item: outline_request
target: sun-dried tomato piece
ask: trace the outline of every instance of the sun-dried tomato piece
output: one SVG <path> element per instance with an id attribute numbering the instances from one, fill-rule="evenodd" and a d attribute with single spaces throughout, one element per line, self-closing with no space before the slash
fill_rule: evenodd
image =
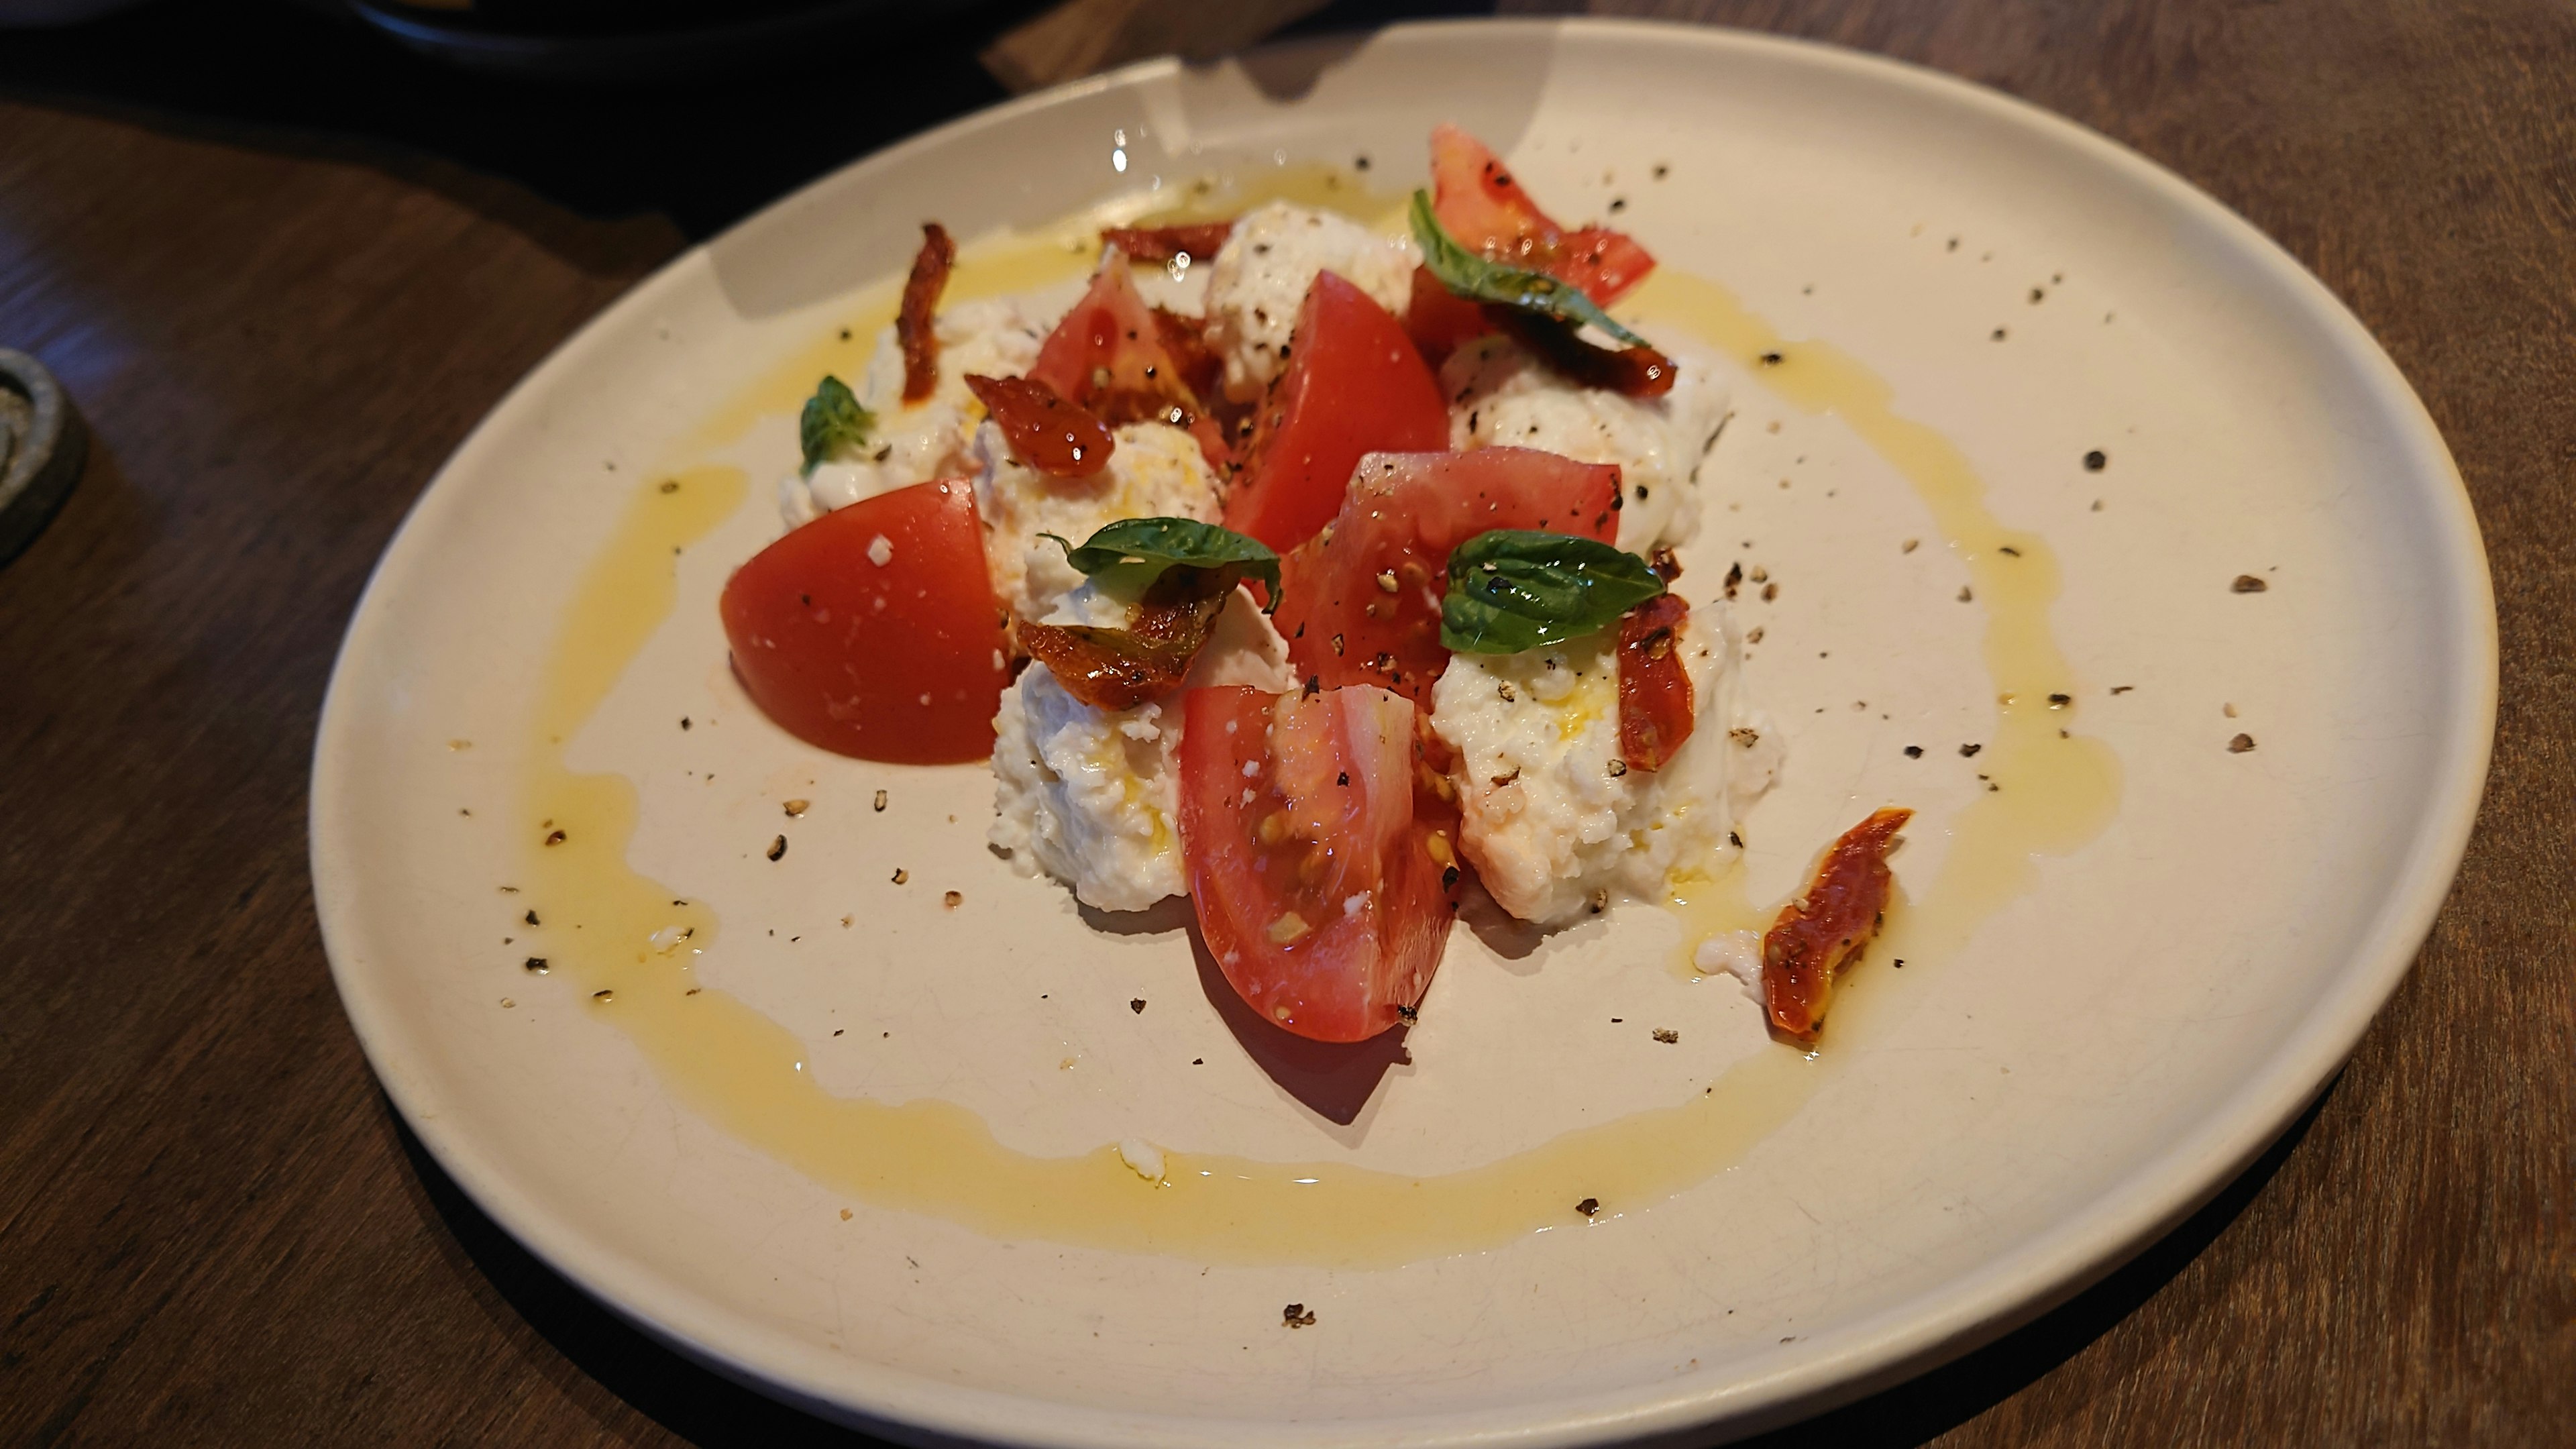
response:
<path id="1" fill-rule="evenodd" d="M 1125 710 L 1167 696 L 1181 687 L 1219 612 L 1234 593 L 1239 571 L 1182 566 L 1168 569 L 1147 590 L 1135 608 L 1127 628 L 1046 625 L 1022 619 L 1015 625 L 1021 646 L 1052 673 L 1068 694 L 1085 704 L 1103 710 Z"/>
<path id="2" fill-rule="evenodd" d="M 1650 398 L 1667 394 L 1673 385 L 1676 366 L 1669 357 L 1652 347 L 1603 348 L 1584 340 L 1568 325 L 1498 304 L 1485 304 L 1487 321 L 1507 332 L 1557 370 L 1583 386 L 1608 390 L 1632 397 Z"/>
<path id="3" fill-rule="evenodd" d="M 1884 860 L 1913 811 L 1885 807 L 1842 835 L 1826 852 L 1803 898 L 1786 906 L 1764 939 L 1762 972 L 1766 1009 L 1773 1032 L 1795 1040 L 1812 1043 L 1820 1031 L 1837 973 L 1855 959 L 1879 927 L 1892 887 L 1892 875 Z"/>
<path id="4" fill-rule="evenodd" d="M 1632 609 L 1621 619 L 1617 663 L 1621 756 L 1630 769 L 1654 771 L 1666 764 L 1692 734 L 1695 721 L 1695 698 L 1692 684 L 1679 658 L 1677 630 L 1689 612 L 1686 601 L 1668 592 Z"/>
<path id="5" fill-rule="evenodd" d="M 1044 382 L 1028 378 L 997 378 L 969 374 L 964 381 L 1000 427 L 1014 457 L 1047 475 L 1068 478 L 1088 476 L 1103 467 L 1115 450 L 1115 438 L 1109 427 L 1083 408 L 1062 398 Z"/>
<path id="6" fill-rule="evenodd" d="M 924 223 L 924 239 L 905 284 L 896 323 L 897 337 L 905 359 L 904 402 L 918 402 L 930 397 L 937 380 L 938 344 L 934 325 L 935 311 L 957 253 L 953 242 L 940 223 Z"/>
<path id="7" fill-rule="evenodd" d="M 1108 228 L 1101 233 L 1103 245 L 1118 247 L 1132 260 L 1158 263 L 1171 261 L 1184 253 L 1195 261 L 1212 258 L 1227 240 L 1233 224 L 1230 220 L 1218 222 L 1146 228 Z"/>

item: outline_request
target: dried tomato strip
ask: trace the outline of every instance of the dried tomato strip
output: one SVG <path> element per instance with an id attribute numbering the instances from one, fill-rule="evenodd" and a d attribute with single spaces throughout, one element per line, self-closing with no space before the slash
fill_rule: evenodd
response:
<path id="1" fill-rule="evenodd" d="M 1235 590 L 1234 570 L 1185 567 L 1167 569 L 1138 602 L 1127 628 L 1049 625 L 1021 619 L 1016 626 L 1020 647 L 1049 669 L 1068 694 L 1087 705 L 1104 710 L 1127 710 L 1178 691 L 1211 631 L 1214 619 Z"/>
<path id="2" fill-rule="evenodd" d="M 1195 261 L 1213 257 L 1229 236 L 1233 222 L 1220 222 L 1145 228 L 1105 228 L 1101 234 L 1104 245 L 1118 247 L 1132 260 L 1150 262 L 1168 262 L 1185 253 Z"/>
<path id="3" fill-rule="evenodd" d="M 999 378 L 970 374 L 964 381 L 999 426 L 1015 458 L 1049 476 L 1067 478 L 1090 476 L 1106 464 L 1115 449 L 1115 437 L 1109 427 L 1087 410 L 1062 398 L 1045 382 L 1023 377 Z"/>
<path id="4" fill-rule="evenodd" d="M 957 253 L 953 242 L 940 223 L 924 223 L 924 238 L 905 285 L 896 322 L 896 334 L 905 359 L 904 402 L 919 402 L 930 396 L 937 382 L 938 344 L 934 325 L 935 311 Z"/>
<path id="5" fill-rule="evenodd" d="M 1631 770 L 1656 771 L 1666 764 L 1691 736 L 1695 722 L 1695 694 L 1679 656 L 1677 630 L 1688 614 L 1687 602 L 1667 592 L 1629 611 L 1620 622 L 1617 670 L 1621 756 Z"/>
<path id="6" fill-rule="evenodd" d="M 1582 339 L 1567 325 L 1498 304 L 1486 304 L 1487 320 L 1511 335 L 1580 385 L 1643 398 L 1662 396 L 1672 388 L 1676 369 L 1671 359 L 1652 347 L 1634 346 L 1616 349 L 1597 346 Z"/>
<path id="7" fill-rule="evenodd" d="M 1892 889 L 1892 876 L 1884 858 L 1913 812 L 1908 808 L 1880 809 L 1839 838 L 1825 854 L 1804 897 L 1785 906 L 1764 940 L 1762 980 L 1769 1023 L 1776 1034 L 1804 1042 L 1814 1042 L 1821 1028 L 1836 976 L 1877 932 Z"/>

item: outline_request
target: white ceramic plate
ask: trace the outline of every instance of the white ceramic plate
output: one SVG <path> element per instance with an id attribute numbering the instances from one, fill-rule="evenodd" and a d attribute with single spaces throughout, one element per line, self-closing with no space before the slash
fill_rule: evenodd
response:
<path id="1" fill-rule="evenodd" d="M 390 547 L 349 632 L 319 734 L 312 813 L 316 894 L 339 986 L 376 1071 L 423 1141 L 477 1202 L 553 1266 L 682 1350 L 801 1404 L 896 1436 L 1052 1444 L 1573 1444 L 1772 1424 L 1918 1371 L 2045 1309 L 2175 1223 L 2258 1152 L 2333 1072 L 2409 963 L 2458 863 L 2485 770 L 2495 685 L 2492 606 L 2474 519 L 2439 437 L 2391 364 L 2318 282 L 2210 198 L 2101 138 L 1987 90 L 1843 52 L 1717 32 L 1590 24 L 1419 26 L 1202 71 L 1155 63 L 977 115 L 850 167 L 674 262 L 539 367 L 457 452 Z M 1966 940 L 1899 975 L 1874 959 L 1854 994 L 1896 1004 L 1829 1042 L 1836 1071 L 1728 1168 L 1671 1196 L 1393 1267 L 1248 1262 L 1241 1252 L 1130 1253 L 978 1230 L 812 1177 L 713 1124 L 573 982 L 521 968 L 565 922 L 524 926 L 538 822 L 516 818 L 554 638 L 585 567 L 651 479 L 710 459 L 751 468 L 748 498 L 676 561 L 677 603 L 568 748 L 573 765 L 635 780 L 642 816 L 625 858 L 716 917 L 695 978 L 774 1022 L 825 1093 L 960 1103 L 1016 1153 L 1067 1158 L 1131 1136 L 1186 1150 L 1437 1175 L 1512 1155 L 1577 1127 L 1702 1098 L 1730 1064 L 1775 1051 L 1732 983 L 1677 977 L 1669 917 L 1629 907 L 1513 955 L 1462 931 L 1408 1050 L 1357 1075 L 1256 1062 L 1220 1015 L 1171 919 L 1104 931 L 982 850 L 985 773 L 869 767 L 799 747 L 757 717 L 727 678 L 712 599 L 729 569 L 777 532 L 768 487 L 794 451 L 783 414 L 708 446 L 706 420 L 849 319 L 931 216 L 970 238 L 1201 175 L 1370 156 L 1375 182 L 1411 186 L 1438 119 L 1493 140 L 1559 214 L 1617 213 L 1673 271 L 1720 282 L 1787 338 L 1828 340 L 1893 385 L 1893 408 L 1956 444 L 2000 520 L 2053 550 L 2064 588 L 2045 617 L 2066 654 L 2072 724 L 2118 759 L 2118 814 L 2036 865 Z M 1794 408 L 1737 356 L 1737 416 L 1704 482 L 1711 519 L 1683 588 L 1703 598 L 1729 558 L 1764 565 L 1783 592 L 1738 605 L 1765 633 L 1747 680 L 1790 737 L 1788 773 L 1748 824 L 1752 896 L 1776 900 L 1832 830 L 1890 798 L 1922 807 L 1899 876 L 1924 894 L 1984 787 L 1960 749 L 1996 727 L 1967 554 L 1844 420 Z"/>

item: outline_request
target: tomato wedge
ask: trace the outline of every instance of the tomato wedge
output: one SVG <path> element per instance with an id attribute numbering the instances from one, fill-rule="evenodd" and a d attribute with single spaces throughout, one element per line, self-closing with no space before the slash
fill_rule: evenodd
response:
<path id="1" fill-rule="evenodd" d="M 1542 212 L 1498 157 L 1470 134 L 1444 123 L 1432 132 L 1432 168 L 1435 186 L 1434 210 L 1444 229 L 1465 246 L 1492 258 L 1546 272 L 1579 287 L 1604 307 L 1634 288 L 1654 267 L 1654 258 L 1626 234 L 1605 228 L 1564 229 Z"/>
<path id="2" fill-rule="evenodd" d="M 718 606 L 738 679 L 765 715 L 798 738 L 843 755 L 900 763 L 951 763 L 986 758 L 992 750 L 992 722 L 1008 677 L 1003 611 L 993 594 L 972 487 L 963 481 L 935 481 L 898 489 L 824 515 L 787 534 L 742 565 L 726 584 Z"/>
<path id="3" fill-rule="evenodd" d="M 1798 1041 L 1813 1041 L 1821 1030 L 1836 974 L 1850 963 L 1877 932 L 1892 890 L 1892 874 L 1884 859 L 1913 811 L 1889 807 L 1877 811 L 1836 840 L 1825 853 L 1803 898 L 1786 906 L 1764 938 L 1762 976 L 1766 1009 L 1773 1032 Z"/>
<path id="4" fill-rule="evenodd" d="M 1438 385 L 1399 323 L 1357 286 L 1331 271 L 1321 271 L 1311 284 L 1297 316 L 1291 362 L 1260 406 L 1243 474 L 1225 506 L 1224 525 L 1284 552 L 1311 537 L 1338 512 L 1354 468 L 1364 453 L 1438 450 L 1447 447 L 1450 420 Z"/>
<path id="5" fill-rule="evenodd" d="M 1459 891 L 1454 792 L 1428 752 L 1437 748 L 1412 703 L 1384 689 L 1358 687 L 1278 696 L 1244 687 L 1201 687 L 1184 696 L 1179 785 L 1182 846 L 1201 934 L 1230 985 L 1262 1019 L 1300 1036 L 1327 1042 L 1363 1041 L 1410 1017 L 1436 971 L 1448 938 Z"/>
<path id="6" fill-rule="evenodd" d="M 1634 608 L 1621 618 L 1617 660 L 1617 684 L 1621 756 L 1630 769 L 1654 771 L 1666 764 L 1694 732 L 1696 703 L 1694 689 L 1676 649 L 1676 631 L 1688 614 L 1687 602 L 1668 592 Z"/>
<path id="7" fill-rule="evenodd" d="M 1202 388 L 1221 371 L 1221 363 L 1207 350 L 1193 320 L 1148 305 L 1135 287 L 1124 253 L 1108 247 L 1090 286 L 1047 337 L 1026 376 L 1111 426 L 1152 420 L 1191 431 L 1213 469 L 1224 471 L 1231 461 L 1231 444 L 1224 427 L 1202 402 Z"/>
<path id="8" fill-rule="evenodd" d="M 1403 326 L 1427 365 L 1436 369 L 1460 346 L 1492 329 L 1481 304 L 1450 292 L 1426 266 L 1415 268 Z"/>
<path id="9" fill-rule="evenodd" d="M 1449 551 L 1472 536 L 1496 528 L 1547 530 L 1615 541 L 1621 469 L 1527 449 L 1492 447 L 1461 453 L 1380 453 L 1361 458 L 1333 524 L 1282 559 L 1282 603 L 1273 620 L 1286 638 L 1294 672 L 1329 688 L 1358 683 L 1375 683 L 1424 703 L 1449 658 L 1438 637 Z"/>

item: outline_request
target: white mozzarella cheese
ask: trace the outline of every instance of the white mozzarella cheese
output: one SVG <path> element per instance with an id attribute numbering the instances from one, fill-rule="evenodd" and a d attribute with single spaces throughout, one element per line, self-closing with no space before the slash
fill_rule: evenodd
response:
<path id="1" fill-rule="evenodd" d="M 1729 390 L 1704 359 L 1687 352 L 1672 352 L 1677 365 L 1673 388 L 1661 398 L 1639 399 L 1576 385 L 1509 339 L 1490 334 L 1458 349 L 1441 369 L 1444 392 L 1451 404 L 1452 446 L 1461 451 L 1484 446 L 1520 446 L 1555 453 L 1589 463 L 1616 463 L 1623 469 L 1622 506 L 1617 543 L 1633 553 L 1685 542 L 1697 531 L 1702 513 L 1696 473 L 1728 414 Z"/>
<path id="2" fill-rule="evenodd" d="M 1019 616 L 1044 620 L 1059 598 L 1083 583 L 1059 545 L 1039 535 L 1051 533 L 1078 545 L 1105 524 L 1129 518 L 1180 517 L 1214 522 L 1219 512 L 1218 482 L 1195 438 L 1180 429 L 1159 423 L 1124 424 L 1114 430 L 1117 442 L 1106 465 L 1089 476 L 1069 479 L 1045 475 L 1013 458 L 998 425 L 987 422 L 976 436 L 978 509 L 987 532 L 986 554 L 998 597 Z"/>
<path id="3" fill-rule="evenodd" d="M 1620 759 L 1615 628 L 1557 646 L 1509 655 L 1458 654 L 1434 687 L 1433 729 L 1458 753 L 1455 774 L 1463 813 L 1461 846 L 1496 902 L 1519 919 L 1554 925 L 1620 897 L 1661 901 L 1673 877 L 1719 868 L 1737 852 L 1729 837 L 1742 810 L 1770 786 L 1780 754 L 1770 729 L 1744 711 L 1737 682 L 1739 644 L 1722 603 L 1696 607 L 1676 635 L 1676 647 L 1693 687 L 1697 721 L 1690 738 L 1659 771 L 1631 769 Z"/>
<path id="4" fill-rule="evenodd" d="M 1099 910 L 1138 911 L 1187 890 L 1177 824 L 1180 694 L 1128 710 L 1102 711 L 1073 698 L 1043 664 L 1032 663 L 1004 693 L 995 726 L 996 815 L 988 835 L 1024 876 L 1043 872 L 1071 886 L 1078 900 Z M 1246 592 L 1238 590 L 1219 615 L 1186 685 L 1246 684 L 1279 694 L 1291 687 L 1284 642 Z M 1061 598 L 1048 621 L 1119 627 L 1127 620 L 1127 607 L 1086 584 Z"/>
<path id="5" fill-rule="evenodd" d="M 1226 391 L 1238 400 L 1251 400 L 1284 368 L 1298 311 L 1317 273 L 1331 269 L 1400 318 L 1406 308 L 1419 254 L 1408 239 L 1383 237 L 1339 214 L 1273 201 L 1240 218 L 1209 268 L 1205 308 L 1210 342 L 1224 360 Z"/>
<path id="6" fill-rule="evenodd" d="M 876 424 L 862 445 L 845 456 L 820 462 L 810 475 L 791 473 L 779 481 L 780 512 L 791 529 L 828 512 L 900 487 L 941 478 L 971 477 L 977 470 L 973 439 L 984 412 L 963 380 L 967 375 L 1020 376 L 1033 364 L 1047 329 L 1011 300 L 995 299 L 962 303 L 938 314 L 933 326 L 940 343 L 936 385 L 931 396 L 916 404 L 903 401 L 904 359 L 891 326 L 881 331 L 868 367 L 852 389 L 860 404 L 873 414 Z"/>

